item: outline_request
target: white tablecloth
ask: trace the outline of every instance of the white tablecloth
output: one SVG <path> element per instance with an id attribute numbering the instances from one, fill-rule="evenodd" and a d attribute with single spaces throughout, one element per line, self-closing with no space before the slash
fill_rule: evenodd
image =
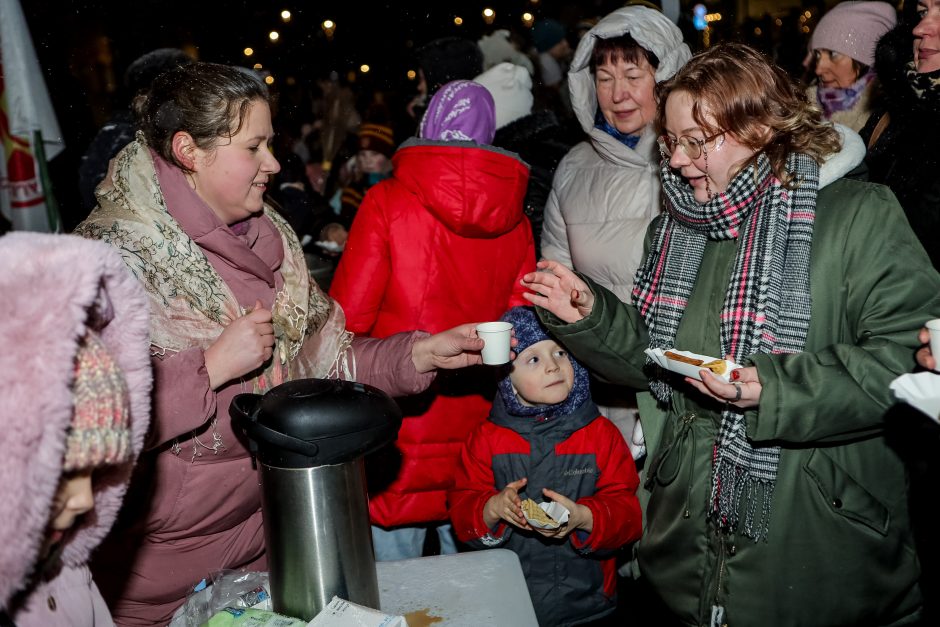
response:
<path id="1" fill-rule="evenodd" d="M 538 627 L 537 621 L 518 558 L 515 553 L 505 549 L 492 549 L 464 553 L 376 563 L 380 597 L 380 609 L 390 615 L 405 615 L 416 612 L 444 620 L 433 623 L 435 627 Z M 211 592 L 211 586 L 195 595 L 194 601 L 206 603 Z M 169 627 L 186 627 L 181 608 Z"/>
<path id="2" fill-rule="evenodd" d="M 386 613 L 403 615 L 416 611 L 427 610 L 428 615 L 442 617 L 444 621 L 435 625 L 478 627 L 483 625 L 497 627 L 537 627 L 537 621 L 518 558 L 514 552 L 504 549 L 491 549 L 479 551 L 389 562 L 377 562 L 381 610 Z"/>

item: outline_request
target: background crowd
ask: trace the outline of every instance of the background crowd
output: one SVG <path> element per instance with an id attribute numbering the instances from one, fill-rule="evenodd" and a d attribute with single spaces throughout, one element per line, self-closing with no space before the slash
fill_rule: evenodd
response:
<path id="1" fill-rule="evenodd" d="M 886 383 L 914 367 L 922 322 L 940 316 L 937 239 L 940 213 L 933 142 L 940 85 L 940 1 L 842 2 L 816 14 L 798 42 L 764 38 L 760 19 L 708 41 L 685 12 L 671 19 L 665 6 L 639 0 L 580 14 L 545 11 L 525 27 L 425 38 L 408 51 L 416 71 L 406 88 L 318 69 L 282 89 L 261 69 L 218 63 L 184 47 L 155 48 L 126 64 L 120 105 L 90 141 L 69 181 L 56 171 L 67 231 L 110 243 L 145 285 L 147 296 L 113 282 L 114 257 L 74 270 L 98 287 L 73 295 L 62 359 L 118 361 L 128 380 L 96 392 L 129 396 L 106 420 L 75 399 L 74 413 L 57 406 L 48 438 L 65 462 L 40 477 L 43 509 L 73 480 L 92 477 L 106 516 L 81 518 L 91 507 L 76 506 L 81 533 L 44 540 L 36 529 L 24 558 L 42 566 L 11 576 L 2 601 L 27 625 L 39 609 L 29 590 L 53 598 L 49 565 L 61 557 L 67 575 L 98 584 L 91 606 L 123 625 L 165 621 L 222 553 L 229 568 L 265 568 L 261 522 L 249 456 L 224 411 L 234 393 L 307 376 L 356 378 L 399 396 L 405 419 L 397 443 L 370 458 L 370 511 L 377 559 L 399 559 L 503 544 L 519 552 L 541 623 L 615 622 L 753 624 L 775 615 L 785 624 L 930 624 L 939 617 L 940 549 L 930 524 L 931 491 L 938 477 L 936 425 L 892 402 Z M 469 323 L 504 316 L 518 326 L 516 352 L 558 371 L 564 396 L 529 394 L 522 365 L 497 373 L 480 365 Z M 733 380 L 678 381 L 651 370 L 642 349 L 675 345 L 742 363 Z M 153 407 L 138 398 L 150 385 L 113 331 L 133 308 L 149 298 Z M 579 473 L 549 454 L 538 463 L 512 461 L 523 441 L 532 448 L 570 447 L 600 460 L 596 485 L 551 483 L 553 474 Z M 570 504 L 572 527 L 545 541 L 520 518 L 520 496 Z M 83 419 L 118 431 L 120 448 L 75 461 L 70 437 Z M 50 240 L 13 239 L 0 253 L 9 262 L 50 249 Z M 564 561 L 572 582 L 551 580 L 536 567 Z M 34 353 L 1 363 L 10 375 Z M 114 555 L 125 556 L 124 569 L 106 567 Z M 120 518 L 114 507 L 131 484 Z M 0 327 L 10 339 L 26 332 Z"/>

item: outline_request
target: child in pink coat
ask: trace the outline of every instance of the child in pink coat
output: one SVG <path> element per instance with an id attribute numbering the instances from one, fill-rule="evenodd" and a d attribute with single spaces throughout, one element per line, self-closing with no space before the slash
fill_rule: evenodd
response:
<path id="1" fill-rule="evenodd" d="M 91 553 L 109 530 L 116 517 L 149 422 L 151 375 L 149 361 L 149 308 L 143 288 L 130 275 L 117 252 L 108 245 L 71 236 L 13 233 L 0 239 L 0 366 L 0 503 L 0 625 L 85 627 L 114 624 L 87 565 Z"/>

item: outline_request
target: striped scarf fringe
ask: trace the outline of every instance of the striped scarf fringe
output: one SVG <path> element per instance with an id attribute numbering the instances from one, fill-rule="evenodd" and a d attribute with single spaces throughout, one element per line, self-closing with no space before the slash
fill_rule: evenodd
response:
<path id="1" fill-rule="evenodd" d="M 754 353 L 794 353 L 803 351 L 810 320 L 811 308 L 809 268 L 819 175 L 819 165 L 808 155 L 790 154 L 785 167 L 799 185 L 789 190 L 773 175 L 768 158 L 761 153 L 755 164 L 736 175 L 726 190 L 704 204 L 698 204 L 687 181 L 662 162 L 663 187 L 667 201 L 666 211 L 653 237 L 649 255 L 637 272 L 632 301 L 647 323 L 651 348 L 671 348 L 698 274 L 707 240 L 737 239 L 739 243 L 720 319 L 721 353 L 741 362 Z M 767 537 L 780 452 L 779 447 L 753 447 L 747 438 L 743 412 L 726 405 L 715 446 L 710 514 L 721 530 L 740 532 L 756 541 Z M 670 404 L 673 391 L 662 372 L 648 360 L 651 393 L 663 404 Z"/>

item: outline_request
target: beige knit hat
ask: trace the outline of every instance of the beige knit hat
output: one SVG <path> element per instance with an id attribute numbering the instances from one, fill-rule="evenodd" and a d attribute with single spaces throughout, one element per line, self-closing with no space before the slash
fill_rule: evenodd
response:
<path id="1" fill-rule="evenodd" d="M 75 365 L 75 378 L 73 386 L 74 409 L 66 444 L 64 471 L 70 471 L 120 463 L 130 459 L 129 397 L 127 384 L 121 370 L 97 334 L 90 329 L 80 343 Z"/>

